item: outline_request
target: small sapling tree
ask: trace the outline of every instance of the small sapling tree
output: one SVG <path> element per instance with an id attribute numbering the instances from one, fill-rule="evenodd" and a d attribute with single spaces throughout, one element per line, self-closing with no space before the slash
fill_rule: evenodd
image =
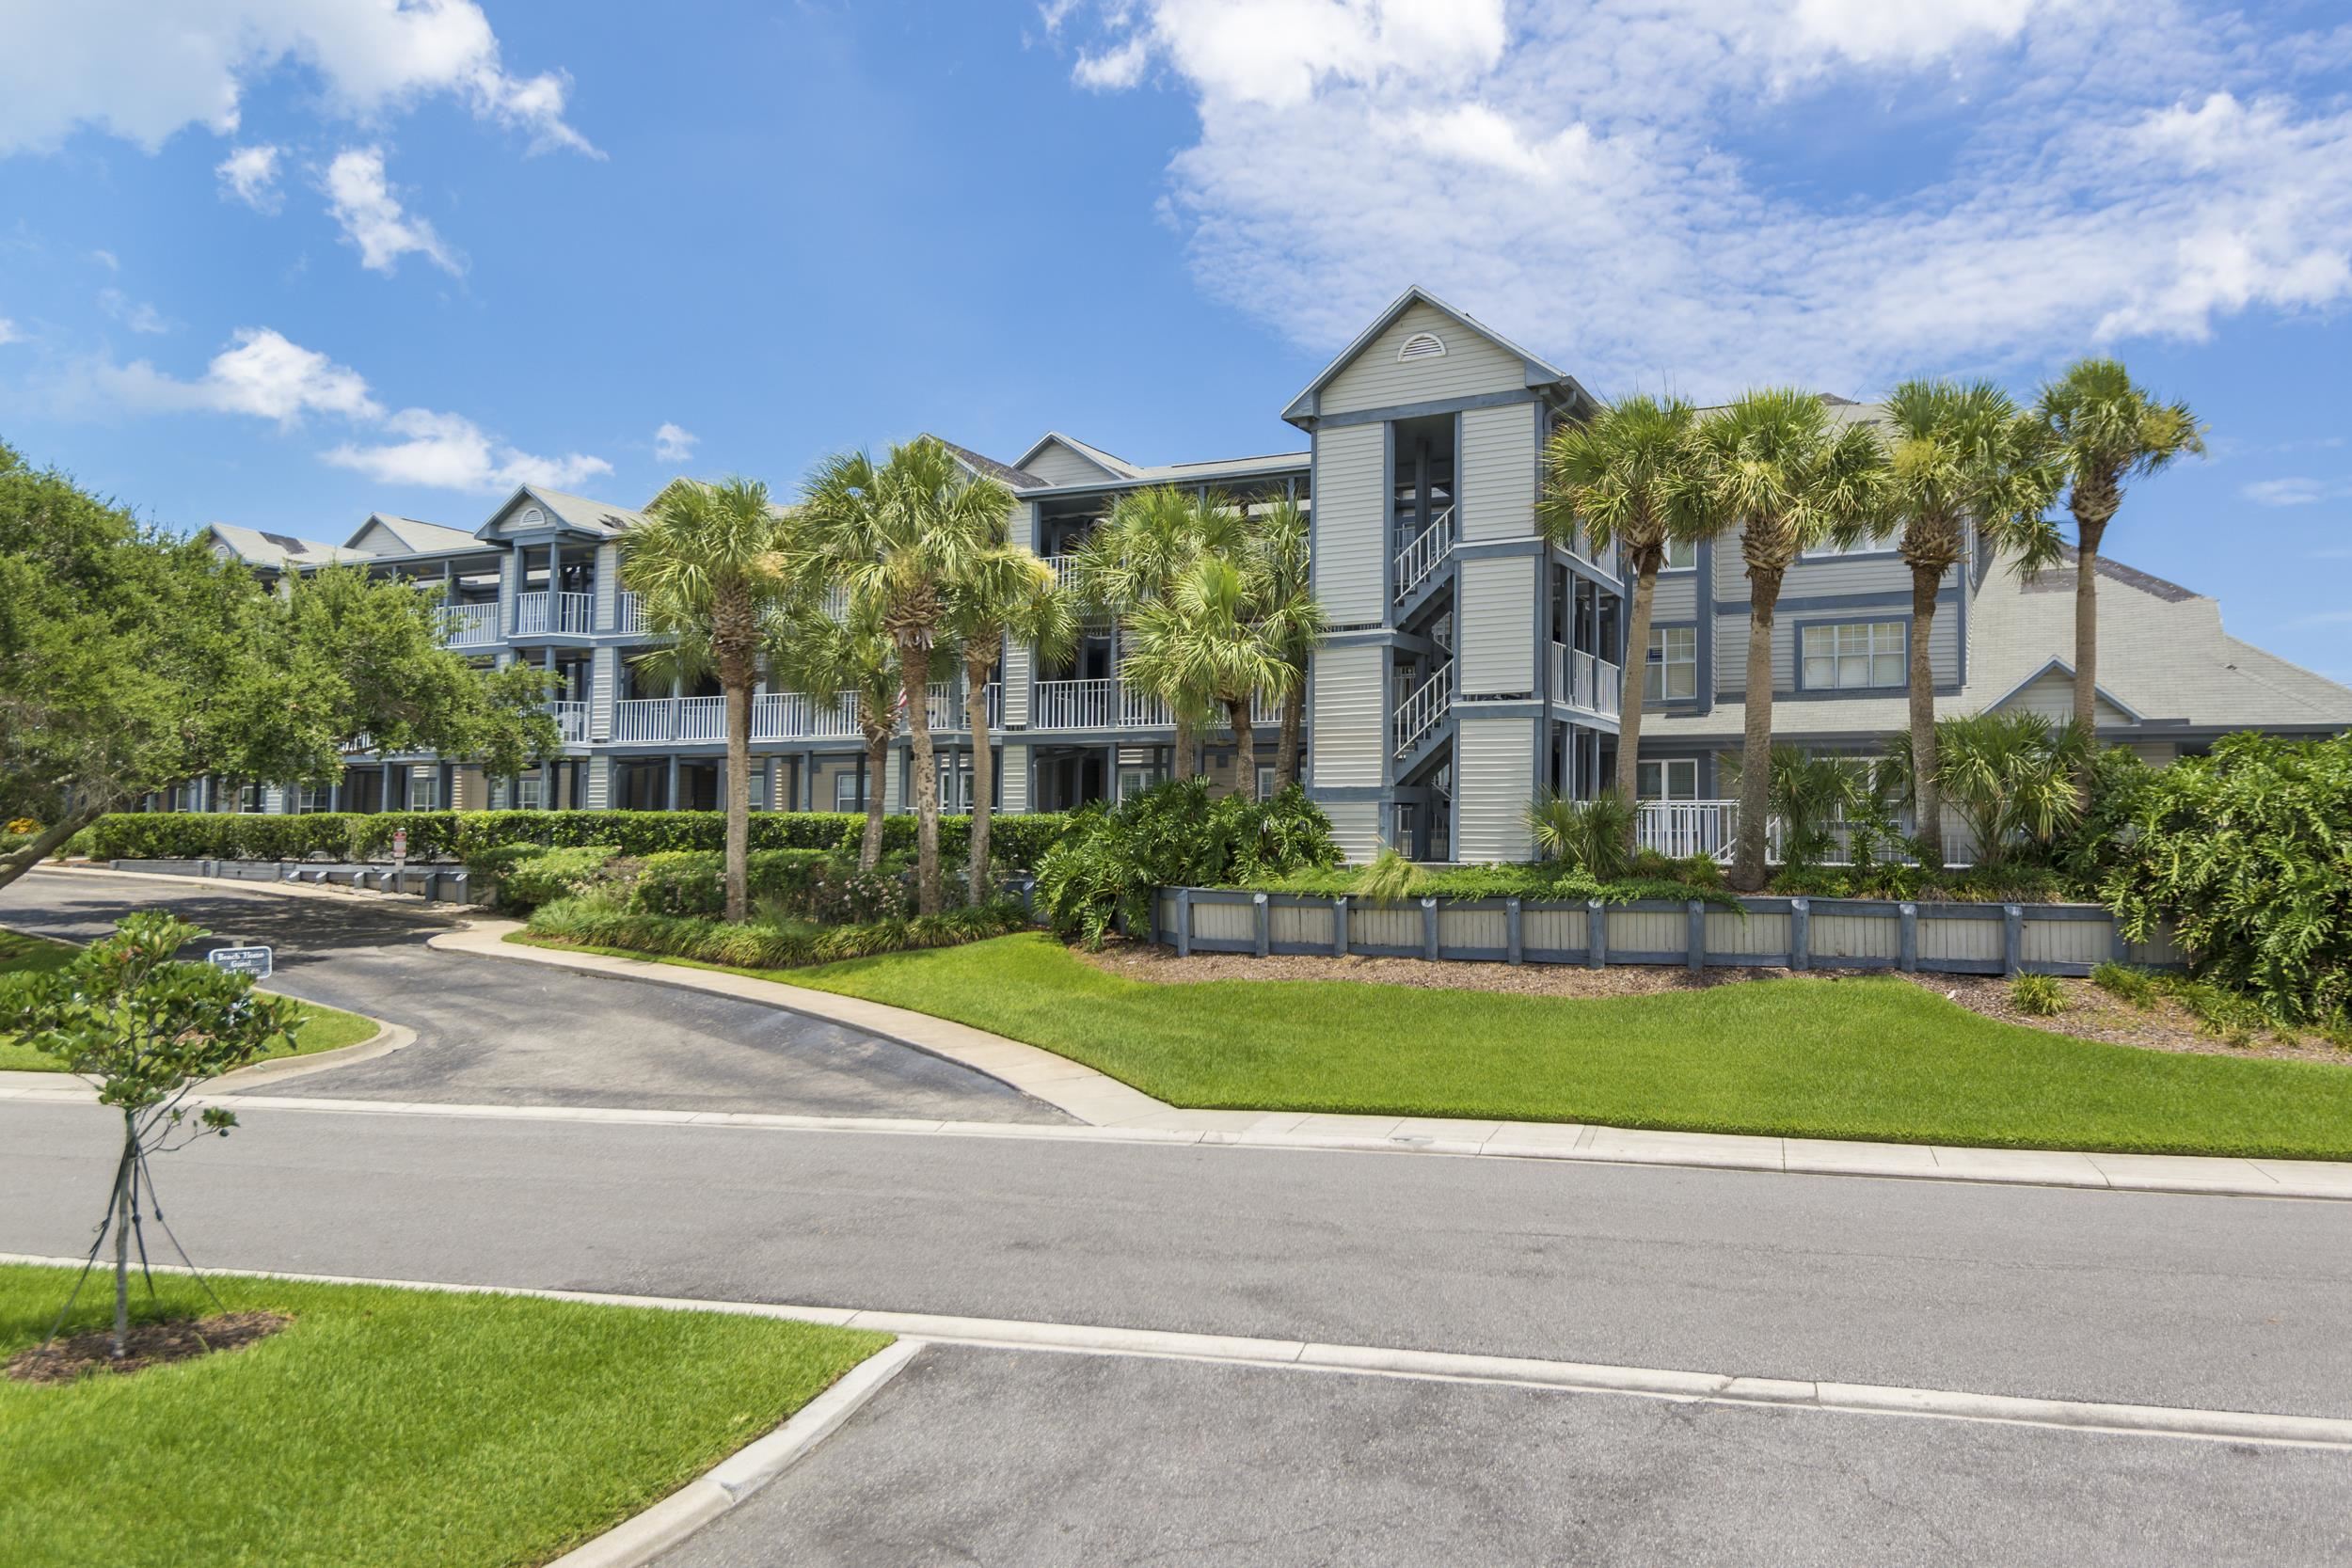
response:
<path id="1" fill-rule="evenodd" d="M 65 1069 L 96 1084 L 101 1101 L 122 1115 L 122 1144 L 108 1205 L 84 1271 L 85 1279 L 111 1236 L 116 1287 L 112 1354 L 123 1356 L 128 1328 L 129 1251 L 135 1234 L 145 1267 L 144 1215 L 155 1215 L 148 1159 L 207 1134 L 224 1134 L 238 1123 L 233 1111 L 207 1105 L 191 1112 L 184 1102 L 193 1087 L 291 1042 L 301 1024 L 295 1002 L 253 991 L 251 977 L 173 958 L 182 947 L 206 931 L 160 911 L 125 916 L 114 934 L 90 945 L 65 968 L 0 980 L 0 1031 L 59 1059 Z"/>

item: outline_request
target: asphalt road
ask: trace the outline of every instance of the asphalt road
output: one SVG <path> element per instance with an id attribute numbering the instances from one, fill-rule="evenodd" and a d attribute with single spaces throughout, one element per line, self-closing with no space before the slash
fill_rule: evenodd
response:
<path id="1" fill-rule="evenodd" d="M 157 1163 L 173 1226 L 199 1260 L 228 1267 L 823 1305 L 1241 1335 L 2073 1399 L 2352 1417 L 2352 1213 L 2339 1204 L 1408 1155 L 256 1109 L 237 1134 Z M 0 1102 L 0 1251 L 78 1254 L 111 1170 L 108 1117 L 96 1107 Z"/>
<path id="2" fill-rule="evenodd" d="M 2343 1454 L 1816 1412 L 1678 1404 L 1605 1396 L 1144 1359 L 929 1347 L 840 1430 L 783 1477 L 660 1560 L 661 1568 L 762 1568 L 789 1564 L 1083 1567 L 1104 1563 L 1393 1564 L 1871 1564 L 1875 1568 L 2043 1563 L 2095 1568 L 2335 1565 L 2352 1555 L 2352 1471 Z"/>
<path id="3" fill-rule="evenodd" d="M 275 947 L 274 990 L 411 1027 L 419 1042 L 387 1057 L 302 1076 L 299 1090 L 279 1083 L 259 1092 L 408 1101 L 580 1105 L 973 1120 L 1067 1122 L 1065 1115 L 983 1074 L 859 1030 L 736 1001 L 595 976 L 430 952 L 423 942 L 453 921 L 417 908 L 358 898 L 295 897 L 210 882 L 93 877 L 43 870 L 0 890 L 0 924 L 37 933 L 88 941 L 132 908 L 166 907 L 216 933 L 209 947 L 234 938 Z"/>

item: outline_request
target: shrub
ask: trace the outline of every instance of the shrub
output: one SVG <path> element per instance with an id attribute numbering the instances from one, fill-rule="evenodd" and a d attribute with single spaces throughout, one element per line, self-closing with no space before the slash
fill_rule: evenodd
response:
<path id="1" fill-rule="evenodd" d="M 2152 774 L 2136 791 L 2134 814 L 2100 889 L 2128 940 L 2146 941 L 2168 923 L 2190 956 L 2197 977 L 2250 994 L 2272 1021 L 2328 1028 L 2352 1017 L 2352 734 L 2312 742 L 2289 742 L 2249 733 L 2225 737 L 2207 757 L 2184 759 Z"/>
<path id="2" fill-rule="evenodd" d="M 716 921 L 628 910 L 606 897 L 581 897 L 553 903 L 533 913 L 528 929 L 536 937 L 577 945 L 616 948 L 737 968 L 780 969 L 976 941 L 1023 928 L 1027 921 L 1017 904 L 1003 900 L 912 919 L 899 917 L 825 929 L 792 922 L 757 922 L 731 925 Z"/>
<path id="3" fill-rule="evenodd" d="M 621 879 L 626 865 L 615 865 L 615 851 L 606 847 L 580 847 L 546 850 L 516 846 L 501 861 L 480 868 L 496 877 L 501 905 L 525 911 L 562 899 L 580 895 Z M 469 875 L 481 874 L 474 865 L 469 864 Z"/>
<path id="4" fill-rule="evenodd" d="M 1231 796 L 1212 800 L 1206 781 L 1199 778 L 1163 784 L 1108 810 L 1096 806 L 1073 815 L 1065 833 L 1037 867 L 1039 900 L 1057 932 L 1098 947 L 1117 919 L 1123 917 L 1131 928 L 1148 929 L 1152 921 L 1151 901 L 1158 887 L 1231 884 L 1238 880 L 1279 878 L 1307 866 L 1335 866 L 1341 859 L 1327 818 L 1295 784 L 1265 802 Z"/>
<path id="5" fill-rule="evenodd" d="M 2163 991 L 2155 978 L 2147 972 L 2116 962 L 2106 962 L 2095 966 L 2090 976 L 2093 984 L 2108 993 L 2142 1010 L 2150 1009 Z"/>
<path id="6" fill-rule="evenodd" d="M 1422 895 L 1433 878 L 1409 858 L 1392 847 L 1384 847 L 1371 863 L 1354 877 L 1348 890 L 1354 895 L 1388 902 L 1401 901 Z"/>
<path id="7" fill-rule="evenodd" d="M 623 902 L 635 912 L 713 917 L 724 910 L 723 853 L 717 851 L 662 851 L 637 862 Z M 835 917 L 816 912 L 817 895 L 828 874 L 839 866 L 838 858 L 818 849 L 753 850 L 747 858 L 748 887 L 755 901 L 773 906 L 796 918 L 824 919 Z"/>
<path id="8" fill-rule="evenodd" d="M 460 853 L 459 835 L 463 814 L 453 811 L 406 811 L 352 815 L 349 818 L 348 852 L 353 860 L 390 859 L 394 831 L 406 830 L 406 854 L 412 860 L 456 858 Z"/>
<path id="9" fill-rule="evenodd" d="M 348 858 L 353 824 L 366 818 L 341 813 L 289 815 L 207 813 L 108 814 L 89 828 L 92 855 L 101 859 L 191 859 L 285 860 L 322 856 L 337 860 Z"/>
<path id="10" fill-rule="evenodd" d="M 2065 1006 L 2063 989 L 2053 975 L 2038 974 L 2021 974 L 2013 978 L 2010 988 L 2011 1002 L 2020 1011 L 2036 1017 L 2053 1017 L 2061 1012 Z"/>
<path id="11" fill-rule="evenodd" d="M 2078 828 L 2083 813 L 2074 775 L 2087 757 L 2087 741 L 2072 722 L 2058 725 L 2031 711 L 1983 712 L 1943 720 L 1936 722 L 1937 781 L 1945 805 L 1968 826 L 1979 867 L 1994 866 L 2022 853 L 2032 859 L 2049 860 Z M 1907 780 L 1911 771 L 1910 736 L 1906 732 L 1890 740 L 1887 771 L 1897 781 Z"/>
<path id="12" fill-rule="evenodd" d="M 1546 860 L 1585 870 L 1597 879 L 1608 879 L 1625 875 L 1630 863 L 1633 808 L 1612 790 L 1586 800 L 1570 800 L 1547 789 L 1528 809 L 1527 817 L 1535 847 Z"/>

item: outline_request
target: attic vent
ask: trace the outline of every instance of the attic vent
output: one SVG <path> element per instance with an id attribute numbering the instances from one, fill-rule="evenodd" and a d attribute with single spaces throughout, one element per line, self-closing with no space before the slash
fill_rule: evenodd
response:
<path id="1" fill-rule="evenodd" d="M 1401 362 L 1441 356 L 1447 352 L 1442 341 L 1433 333 L 1422 332 L 1409 337 L 1399 350 L 1398 358 Z"/>
<path id="2" fill-rule="evenodd" d="M 534 506 L 526 509 L 519 518 L 520 525 L 527 528 L 542 525 L 547 520 L 542 508 Z"/>

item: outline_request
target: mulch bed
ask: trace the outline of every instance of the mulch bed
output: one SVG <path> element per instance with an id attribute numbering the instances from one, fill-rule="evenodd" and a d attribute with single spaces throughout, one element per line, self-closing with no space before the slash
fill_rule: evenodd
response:
<path id="1" fill-rule="evenodd" d="M 132 1373 L 152 1366 L 191 1359 L 213 1353 L 236 1350 L 278 1332 L 293 1323 L 290 1315 L 266 1309 L 216 1314 L 200 1320 L 173 1320 L 133 1323 L 126 1336 L 125 1354 L 119 1360 L 113 1356 L 111 1328 L 91 1331 L 19 1352 L 6 1366 L 7 1375 L 17 1381 L 37 1384 L 67 1384 L 92 1373 Z"/>
<path id="2" fill-rule="evenodd" d="M 1709 968 L 1696 974 L 1670 965 L 1613 966 L 1596 971 L 1574 965 L 1458 961 L 1364 956 L 1200 954 L 1179 958 L 1171 948 L 1121 940 L 1094 954 L 1072 951 L 1103 971 L 1145 983 L 1179 983 L 1225 980 L 1347 980 L 1429 989 L 1469 990 L 1567 999 L 1615 998 L 1706 989 L 1797 974 L 1784 968 Z M 2235 1046 L 2201 1029 L 2196 1017 L 2169 997 L 2141 1011 L 2083 979 L 2060 979 L 2066 1005 L 2055 1018 L 2027 1014 L 2013 1006 L 2009 981 L 2001 976 L 1913 974 L 1899 976 L 1989 1019 L 2061 1035 L 2152 1050 L 2317 1061 L 2352 1067 L 2352 1054 L 2312 1036 L 2289 1043 L 2265 1033 L 2249 1046 Z M 1889 972 L 1815 970 L 1803 972 L 1807 977 L 1839 979 L 1883 976 Z"/>

